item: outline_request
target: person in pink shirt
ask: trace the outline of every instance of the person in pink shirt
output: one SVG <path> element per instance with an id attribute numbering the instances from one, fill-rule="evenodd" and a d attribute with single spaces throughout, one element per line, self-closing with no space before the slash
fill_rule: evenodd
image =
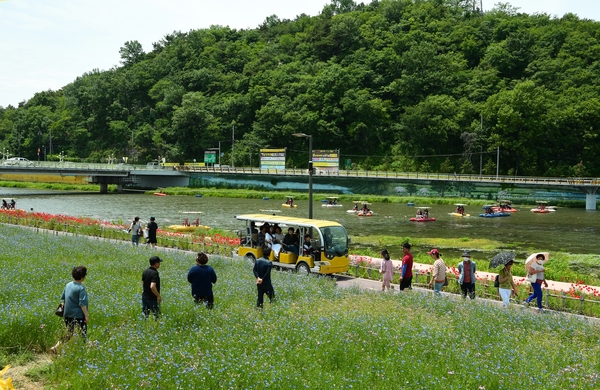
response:
<path id="1" fill-rule="evenodd" d="M 400 282 L 400 290 L 408 289 L 411 290 L 412 288 L 412 279 L 413 257 L 410 251 L 411 245 L 407 242 L 402 245 L 402 249 L 404 254 L 404 256 L 402 260 Z"/>
<path id="2" fill-rule="evenodd" d="M 380 267 L 380 274 L 383 274 L 382 291 L 385 291 L 386 287 L 389 292 L 390 286 L 393 276 L 393 264 L 390 258 L 389 252 L 385 248 L 380 252 L 383 258 Z"/>

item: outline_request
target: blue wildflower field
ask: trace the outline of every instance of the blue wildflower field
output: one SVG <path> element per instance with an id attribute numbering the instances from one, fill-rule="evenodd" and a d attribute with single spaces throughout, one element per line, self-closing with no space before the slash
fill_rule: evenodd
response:
<path id="1" fill-rule="evenodd" d="M 70 270 L 76 265 L 88 266 L 88 275 L 84 283 L 88 290 L 90 319 L 87 343 L 76 336 L 63 347 L 43 376 L 47 388 L 106 389 L 184 389 L 195 388 L 218 389 L 320 389 L 327 388 L 384 389 L 395 388 L 496 389 L 539 388 L 550 389 L 590 389 L 599 388 L 600 323 L 561 315 L 542 314 L 516 307 L 504 310 L 497 305 L 444 298 L 436 299 L 417 291 L 395 294 L 336 288 L 332 279 L 278 272 L 272 274 L 277 300 L 260 311 L 255 309 L 256 287 L 249 262 L 211 256 L 209 264 L 218 272 L 213 311 L 194 306 L 186 276 L 196 257 L 191 253 L 132 247 L 128 242 L 110 243 L 95 238 L 59 236 L 16 227 L 0 226 L 0 265 L 3 273 L 0 285 L 0 358 L 10 364 L 10 358 L 27 350 L 45 354 L 64 332 L 64 324 L 53 313 L 65 284 L 71 281 Z M 164 259 L 160 269 L 163 299 L 161 320 L 144 320 L 141 315 L 141 275 L 153 253 Z"/>

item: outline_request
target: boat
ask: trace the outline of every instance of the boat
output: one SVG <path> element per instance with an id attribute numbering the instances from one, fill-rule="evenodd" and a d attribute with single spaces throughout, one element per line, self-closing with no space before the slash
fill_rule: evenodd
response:
<path id="1" fill-rule="evenodd" d="M 263 197 L 263 200 L 270 200 L 270 198 L 268 197 Z"/>
<path id="2" fill-rule="evenodd" d="M 360 201 L 353 201 L 354 205 L 353 209 L 350 209 L 345 212 L 349 213 L 353 213 L 358 214 L 359 210 L 360 212 L 359 204 L 364 202 Z M 364 203 L 366 203 L 365 201 Z"/>
<path id="3" fill-rule="evenodd" d="M 154 192 L 154 195 L 157 196 L 167 196 L 167 194 L 162 192 Z"/>
<path id="4" fill-rule="evenodd" d="M 287 199 L 285 203 L 281 205 L 283 206 L 281 207 L 288 208 L 297 208 L 297 205 L 293 204 L 293 196 L 287 196 Z"/>
<path id="5" fill-rule="evenodd" d="M 429 208 L 431 207 L 417 207 L 418 211 L 416 217 L 410 218 L 411 223 L 412 222 L 431 222 L 436 221 L 436 218 L 432 217 L 429 216 Z"/>
<path id="6" fill-rule="evenodd" d="M 200 198 L 204 196 L 201 194 L 195 194 L 195 198 L 196 197 Z"/>
<path id="7" fill-rule="evenodd" d="M 190 232 L 194 231 L 198 229 L 209 230 L 210 228 L 209 226 L 197 225 L 172 225 L 168 226 L 168 229 L 173 230 L 180 232 Z"/>
<path id="8" fill-rule="evenodd" d="M 369 217 L 374 215 L 374 213 L 368 206 L 371 204 L 365 201 L 361 201 L 358 203 L 362 203 L 362 208 L 361 208 L 357 211 L 357 215 L 360 217 Z"/>
<path id="9" fill-rule="evenodd" d="M 433 217 L 429 218 L 418 218 L 414 217 L 409 219 L 411 220 L 409 221 L 414 222 L 431 222 L 436 221 L 436 218 Z"/>
<path id="10" fill-rule="evenodd" d="M 405 205 L 412 207 L 414 206 L 414 202 L 409 202 Z"/>
<path id="11" fill-rule="evenodd" d="M 497 205 L 496 206 L 492 206 L 492 210 L 496 212 L 517 212 L 518 210 L 512 207 L 511 202 L 510 200 L 499 200 Z"/>
<path id="12" fill-rule="evenodd" d="M 555 212 L 556 210 L 556 206 L 547 206 L 548 202 L 544 201 L 537 201 L 535 202 L 539 205 L 535 208 L 530 209 L 534 213 L 548 213 Z"/>
<path id="13" fill-rule="evenodd" d="M 328 197 L 327 199 L 327 203 L 324 203 L 323 202 L 322 207 L 341 207 L 344 205 L 337 203 L 338 199 L 337 197 Z"/>
<path id="14" fill-rule="evenodd" d="M 470 214 L 464 214 L 453 212 L 448 214 L 455 217 L 461 217 L 459 218 L 466 217 L 470 217 Z"/>
<path id="15" fill-rule="evenodd" d="M 455 217 L 461 217 L 459 218 L 466 217 L 470 217 L 470 214 L 468 214 L 464 213 L 464 208 L 465 204 L 460 204 L 455 204 L 456 207 L 457 205 L 457 211 L 448 214 Z M 460 209 L 463 212 L 459 212 Z"/>
<path id="16" fill-rule="evenodd" d="M 483 213 L 479 214 L 479 217 L 493 218 L 498 217 L 507 217 L 511 216 L 511 213 L 509 212 L 495 212 L 491 213 Z"/>

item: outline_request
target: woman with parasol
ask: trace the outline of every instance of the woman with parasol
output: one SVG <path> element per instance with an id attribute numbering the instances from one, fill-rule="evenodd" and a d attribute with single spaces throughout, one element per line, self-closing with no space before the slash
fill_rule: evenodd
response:
<path id="1" fill-rule="evenodd" d="M 503 266 L 498 275 L 498 284 L 500 295 L 502 299 L 504 307 L 508 307 L 510 303 L 510 298 L 511 294 L 517 295 L 517 289 L 512 277 L 511 268 L 514 262 L 516 255 L 512 252 L 502 252 L 493 257 L 490 263 L 490 268 L 496 268 L 500 266 Z"/>
<path id="2" fill-rule="evenodd" d="M 543 296 L 541 285 L 543 284 L 547 289 L 548 285 L 545 279 L 544 267 L 543 264 L 548 260 L 548 256 L 543 253 L 539 253 L 530 256 L 526 262 L 527 276 L 527 280 L 531 282 L 533 293 L 525 300 L 525 305 L 528 305 L 535 297 L 537 300 L 538 310 L 542 312 L 542 294 Z"/>

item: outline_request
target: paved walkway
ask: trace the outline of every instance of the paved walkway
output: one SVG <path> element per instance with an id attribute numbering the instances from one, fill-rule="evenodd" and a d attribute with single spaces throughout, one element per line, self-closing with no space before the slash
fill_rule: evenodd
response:
<path id="1" fill-rule="evenodd" d="M 377 291 L 381 291 L 381 281 L 369 279 L 356 278 L 347 276 L 338 276 L 336 282 L 337 286 L 344 288 L 356 287 L 367 290 Z M 600 323 L 600 318 L 592 317 L 566 312 L 544 309 L 543 313 L 568 316 L 596 323 Z M 496 304 L 499 308 L 502 307 L 502 301 L 479 297 L 477 297 L 473 302 L 484 302 L 487 304 Z M 423 294 L 428 294 L 433 295 L 433 290 L 419 287 L 413 287 L 413 291 Z M 522 305 L 511 304 L 512 308 L 524 310 L 532 310 L 533 312 L 537 312 L 537 308 L 533 305 L 528 308 Z M 450 299 L 462 299 L 459 294 L 447 293 L 442 291 L 442 295 Z M 400 293 L 399 289 L 399 285 L 392 285 L 392 293 Z"/>
<path id="2" fill-rule="evenodd" d="M 570 290 L 575 289 L 588 294 L 593 294 L 600 295 L 600 286 L 592 286 L 547 280 L 549 290 L 560 292 L 567 292 Z M 351 264 L 357 264 L 359 261 L 369 265 L 373 268 L 379 268 L 382 259 L 365 256 L 350 255 Z M 429 264 L 413 263 L 413 274 L 417 272 L 423 275 L 431 273 L 433 269 L 433 265 Z M 490 281 L 492 285 L 497 273 L 477 271 L 476 276 L 478 280 Z M 529 282 L 525 281 L 525 277 L 520 276 L 516 276 L 512 278 L 517 286 L 524 285 L 529 287 Z M 401 261 L 395 260 L 391 260 L 394 264 L 395 269 L 399 269 L 401 265 Z M 456 266 L 451 266 L 447 264 L 452 272 L 458 277 L 457 273 L 458 273 Z"/>

